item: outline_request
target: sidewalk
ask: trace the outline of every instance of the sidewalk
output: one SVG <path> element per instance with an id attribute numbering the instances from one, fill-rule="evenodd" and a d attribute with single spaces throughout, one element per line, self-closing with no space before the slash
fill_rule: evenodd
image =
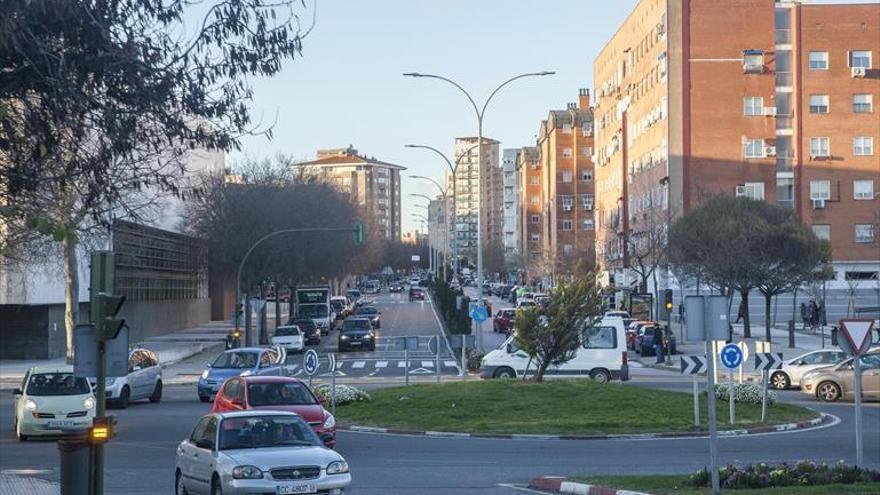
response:
<path id="1" fill-rule="evenodd" d="M 21 476 L 3 471 L 0 471 L 0 492 L 13 495 L 56 495 L 60 494 L 60 485 L 57 483 L 27 476 Z"/>

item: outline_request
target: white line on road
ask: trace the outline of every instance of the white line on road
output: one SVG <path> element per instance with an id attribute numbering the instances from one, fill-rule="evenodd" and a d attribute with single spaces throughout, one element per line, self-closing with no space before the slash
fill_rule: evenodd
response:
<path id="1" fill-rule="evenodd" d="M 421 361 L 421 366 L 425 368 L 433 368 L 434 366 L 434 362 L 432 361 Z"/>
<path id="2" fill-rule="evenodd" d="M 406 366 L 404 361 L 398 361 L 398 365 L 397 366 L 398 368 L 402 368 Z"/>
<path id="3" fill-rule="evenodd" d="M 375 364 L 375 368 L 384 368 L 388 366 L 388 361 L 377 361 Z"/>
<path id="4" fill-rule="evenodd" d="M 365 361 L 356 361 L 352 364 L 352 368 L 356 369 L 363 368 L 365 367 L 366 363 Z"/>
<path id="5" fill-rule="evenodd" d="M 444 361 L 443 363 L 445 367 L 453 367 L 457 368 L 457 363 L 456 361 L 452 361 L 446 360 L 448 361 Z"/>

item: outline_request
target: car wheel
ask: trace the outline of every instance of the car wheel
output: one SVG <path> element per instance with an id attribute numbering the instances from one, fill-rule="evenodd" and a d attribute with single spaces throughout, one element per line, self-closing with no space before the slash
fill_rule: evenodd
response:
<path id="1" fill-rule="evenodd" d="M 816 391 L 816 394 L 819 399 L 825 402 L 835 402 L 840 398 L 841 394 L 840 386 L 833 382 L 827 381 L 819 384 Z"/>
<path id="2" fill-rule="evenodd" d="M 219 477 L 215 474 L 212 478 L 211 495 L 222 495 L 223 491 Z"/>
<path id="3" fill-rule="evenodd" d="M 182 474 L 178 468 L 175 477 L 175 495 L 188 495 L 188 493 L 183 482 Z"/>
<path id="4" fill-rule="evenodd" d="M 784 390 L 790 388 L 790 379 L 785 372 L 777 371 L 771 377 L 771 384 L 773 388 L 780 390 Z"/>
<path id="5" fill-rule="evenodd" d="M 127 385 L 122 388 L 119 398 L 116 402 L 116 404 L 119 409 L 125 409 L 128 407 L 130 400 L 130 390 Z"/>
<path id="6" fill-rule="evenodd" d="M 611 376 L 608 371 L 603 369 L 598 369 L 600 370 L 595 370 L 591 371 L 589 376 L 593 380 L 599 383 L 607 383 L 611 380 Z"/>
<path id="7" fill-rule="evenodd" d="M 513 379 L 517 377 L 513 369 L 508 367 L 501 367 L 494 372 L 494 378 L 499 379 Z"/>
<path id="8" fill-rule="evenodd" d="M 149 398 L 150 403 L 160 403 L 162 396 L 163 386 L 161 380 L 157 381 L 152 394 Z"/>

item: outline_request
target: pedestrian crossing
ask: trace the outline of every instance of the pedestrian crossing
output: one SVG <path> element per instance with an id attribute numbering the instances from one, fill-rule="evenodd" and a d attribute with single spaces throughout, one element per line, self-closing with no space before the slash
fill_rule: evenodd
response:
<path id="1" fill-rule="evenodd" d="M 435 373 L 437 364 L 434 360 L 420 359 L 388 359 L 384 360 L 368 359 L 339 360 L 337 356 L 337 376 L 381 376 L 383 372 L 387 375 L 395 375 L 403 373 L 404 369 L 410 374 Z M 441 373 L 451 374 L 459 372 L 458 364 L 455 360 L 447 359 L 441 359 L 439 363 Z M 305 376 L 300 363 L 289 363 L 285 367 L 288 376 Z M 326 362 L 322 361 L 318 371 L 318 376 L 330 376 Z"/>

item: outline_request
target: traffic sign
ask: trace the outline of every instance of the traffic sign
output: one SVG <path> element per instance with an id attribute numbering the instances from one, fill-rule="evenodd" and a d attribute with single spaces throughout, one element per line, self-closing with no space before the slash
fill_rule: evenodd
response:
<path id="1" fill-rule="evenodd" d="M 277 345 L 272 347 L 276 351 L 277 359 L 277 364 L 286 364 L 287 352 L 285 346 Z"/>
<path id="2" fill-rule="evenodd" d="M 333 353 L 329 353 L 328 355 L 329 367 L 329 371 L 331 372 L 335 372 L 336 370 L 336 361 L 335 354 Z"/>
<path id="3" fill-rule="evenodd" d="M 319 360 L 317 352 L 313 349 L 309 349 L 305 354 L 303 358 L 303 363 L 302 368 L 305 373 L 310 376 L 314 375 L 317 371 L 319 367 Z"/>
<path id="4" fill-rule="evenodd" d="M 847 339 L 837 339 L 841 348 L 853 355 L 860 355 L 868 350 L 871 344 L 871 333 L 873 329 L 873 320 L 867 319 L 840 319 L 840 329 Z"/>
<path id="5" fill-rule="evenodd" d="M 783 364 L 783 357 L 782 353 L 756 353 L 755 358 L 755 371 L 765 371 L 775 369 L 781 369 Z"/>
<path id="6" fill-rule="evenodd" d="M 706 368 L 706 358 L 703 356 L 681 356 L 681 374 L 698 374 Z"/>
<path id="7" fill-rule="evenodd" d="M 436 354 L 438 353 L 439 343 L 439 336 L 434 336 L 429 339 L 429 349 L 432 354 Z"/>
<path id="8" fill-rule="evenodd" d="M 470 313 L 470 317 L 476 322 L 481 323 L 487 320 L 489 316 L 486 307 L 478 304 L 472 309 Z"/>
<path id="9" fill-rule="evenodd" d="M 739 367 L 743 360 L 743 351 L 738 345 L 730 343 L 724 346 L 719 354 L 720 354 L 720 360 L 724 366 L 731 370 Z"/>
<path id="10" fill-rule="evenodd" d="M 418 343 L 419 339 L 418 336 L 406 336 L 395 338 L 395 350 L 418 350 Z"/>

